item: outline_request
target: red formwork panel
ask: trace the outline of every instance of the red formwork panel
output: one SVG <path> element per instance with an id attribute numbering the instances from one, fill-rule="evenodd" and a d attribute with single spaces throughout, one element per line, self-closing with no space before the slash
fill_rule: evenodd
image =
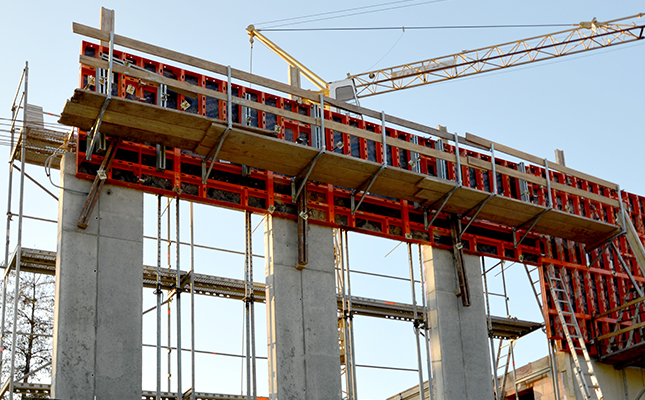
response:
<path id="1" fill-rule="evenodd" d="M 239 165 L 217 160 L 205 184 L 201 181 L 203 158 L 179 149 L 166 149 L 166 170 L 157 170 L 155 166 L 155 145 L 121 141 L 107 182 L 134 188 L 144 191 L 231 208 L 262 213 L 271 212 L 285 218 L 297 219 L 297 206 L 292 200 L 291 177 L 251 168 L 249 174 Z M 620 304 L 630 285 L 613 256 L 606 252 L 592 266 L 587 265 L 599 250 L 587 254 L 583 245 L 569 241 L 530 233 L 517 248 L 513 245 L 525 232 L 477 219 L 463 236 L 464 249 L 468 253 L 542 266 L 552 264 L 563 268 L 583 331 L 588 341 L 597 333 L 609 331 L 616 323 L 616 315 L 599 320 L 596 327 L 591 326 L 592 317 Z M 356 214 L 351 213 L 352 196 L 359 198 L 350 189 L 308 181 L 306 188 L 310 222 L 348 229 L 372 235 L 452 249 L 448 216 L 441 213 L 430 229 L 425 228 L 426 216 L 422 205 L 404 200 L 368 194 Z M 245 112 L 241 105 L 233 105 L 228 117 L 226 102 L 203 95 L 193 96 L 168 90 L 163 94 L 159 85 L 120 74 L 114 74 L 113 95 L 194 113 L 225 121 L 230 117 L 232 121 L 271 131 L 276 138 L 308 146 L 313 144 L 311 125 L 254 109 Z M 384 161 L 382 143 L 327 129 L 324 135 L 326 148 L 331 151 L 437 177 L 442 162 L 448 179 L 457 180 L 457 164 L 387 146 Z M 499 173 L 494 178 L 490 172 L 461 165 L 462 185 L 490 192 L 496 179 L 498 195 L 546 206 L 549 196 L 546 187 Z M 115 59 L 160 75 L 223 93 L 229 90 L 227 81 L 204 75 L 115 50 Z M 553 207 L 565 212 L 614 224 L 620 209 L 594 200 L 552 189 Z M 231 94 L 255 102 L 313 117 L 311 104 L 232 83 Z M 612 199 L 620 199 L 615 190 L 560 172 L 548 170 L 552 181 Z M 641 196 L 622 192 L 623 203 L 641 238 L 645 239 L 645 200 Z M 382 126 L 353 115 L 347 115 L 327 109 L 323 111 L 325 119 L 381 135 Z M 81 132 L 78 138 L 78 177 L 92 180 L 102 160 L 101 155 L 94 155 L 92 161 L 85 160 L 85 134 Z M 385 135 L 454 154 L 455 146 L 387 127 Z M 548 288 L 541 275 L 547 334 L 554 339 L 562 339 L 553 304 L 548 297 Z M 545 178 L 546 168 L 495 158 L 495 164 Z M 623 237 L 614 240 L 639 282 L 645 279 Z M 97 90 L 95 68 L 81 64 L 80 87 Z M 98 44 L 82 42 L 81 53 L 88 57 L 105 58 L 105 50 Z M 490 162 L 492 156 L 460 147 L 460 155 Z"/>

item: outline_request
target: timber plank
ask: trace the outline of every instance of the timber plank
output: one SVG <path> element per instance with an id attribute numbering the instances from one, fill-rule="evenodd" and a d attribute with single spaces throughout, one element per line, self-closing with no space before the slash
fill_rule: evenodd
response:
<path id="1" fill-rule="evenodd" d="M 178 126 L 173 124 L 157 120 L 139 117 L 133 114 L 127 114 L 115 111 L 109 107 L 103 115 L 103 123 L 111 124 L 116 123 L 126 128 L 136 129 L 144 131 L 156 132 L 161 136 L 160 141 L 163 137 L 172 138 L 181 138 L 196 144 L 200 142 L 205 133 L 206 129 L 202 130 Z M 65 113 L 83 117 L 93 122 L 80 128 L 88 130 L 92 127 L 94 121 L 98 116 L 98 112 L 95 116 L 93 113 L 96 109 L 78 103 L 68 102 L 66 106 Z"/>
<path id="2" fill-rule="evenodd" d="M 168 123 L 187 128 L 205 131 L 210 124 L 207 119 L 199 115 L 189 113 L 158 106 L 152 106 L 148 104 L 113 96 L 106 110 L 135 116 L 139 118 Z M 75 89 L 71 102 L 100 108 L 106 96 L 92 91 L 80 89 Z"/>
<path id="3" fill-rule="evenodd" d="M 191 150 L 196 146 L 196 142 L 184 139 L 180 137 L 161 137 L 159 133 L 140 129 L 128 128 L 118 124 L 113 124 L 110 122 L 103 122 L 101 126 L 101 131 L 109 136 L 122 137 L 127 139 L 141 142 L 156 143 L 164 144 L 170 147 L 179 147 L 187 150 Z M 75 126 L 85 130 L 91 129 L 95 119 L 70 115 L 64 112 L 63 116 L 59 119 L 59 123 L 71 126 Z"/>

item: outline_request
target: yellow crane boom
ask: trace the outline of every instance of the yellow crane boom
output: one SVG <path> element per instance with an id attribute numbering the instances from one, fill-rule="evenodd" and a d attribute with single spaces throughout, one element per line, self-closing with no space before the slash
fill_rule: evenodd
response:
<path id="1" fill-rule="evenodd" d="M 638 25 L 635 20 L 640 18 L 645 14 L 641 13 L 633 16 L 599 23 L 595 18 L 590 22 L 582 22 L 575 28 L 554 33 L 458 53 L 353 75 L 348 74 L 348 79 L 353 80 L 358 98 L 424 85 L 530 63 L 607 47 L 643 39 L 644 25 Z"/>
<path id="2" fill-rule="evenodd" d="M 320 91 L 328 91 L 328 83 L 303 64 L 289 54 L 257 30 L 255 29 L 254 25 L 249 25 L 247 28 L 247 32 L 250 38 L 252 44 L 255 37 L 256 38 L 274 52 L 282 58 L 291 66 L 299 68 L 301 73 L 316 86 Z"/>

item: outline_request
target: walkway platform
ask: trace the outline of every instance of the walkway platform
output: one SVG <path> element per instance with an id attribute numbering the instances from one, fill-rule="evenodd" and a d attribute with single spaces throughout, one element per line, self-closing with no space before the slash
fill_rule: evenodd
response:
<path id="1" fill-rule="evenodd" d="M 489 192 L 459 185 L 455 182 L 389 166 L 379 173 L 382 164 L 326 150 L 319 156 L 320 149 L 276 138 L 273 131 L 233 123 L 233 129 L 227 134 L 217 158 L 228 161 L 291 176 L 303 174 L 317 156 L 318 158 L 308 180 L 361 190 L 378 174 L 369 192 L 375 194 L 417 202 L 435 208 L 452 192 L 443 210 L 451 213 L 464 214 L 475 208 L 489 197 Z M 227 126 L 224 121 L 116 97 L 112 97 L 104 116 L 100 131 L 110 136 L 180 148 L 206 157 L 218 144 Z M 494 196 L 483 207 L 477 218 L 507 226 L 526 229 L 537 219 L 531 231 L 582 243 L 592 248 L 620 232 L 619 226 L 503 196 Z M 105 100 L 105 95 L 78 88 L 66 104 L 59 122 L 85 130 L 90 130 Z M 415 147 L 412 143 L 388 137 L 388 144 L 410 150 Z M 483 168 L 481 162 L 465 165 L 479 169 Z M 381 136 L 371 132 L 376 141 Z M 355 128 L 352 133 L 361 134 Z M 333 121 L 324 121 L 331 125 Z"/>

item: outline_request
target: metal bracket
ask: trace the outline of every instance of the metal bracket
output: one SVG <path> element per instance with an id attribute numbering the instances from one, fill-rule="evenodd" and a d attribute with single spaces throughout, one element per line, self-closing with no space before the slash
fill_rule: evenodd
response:
<path id="1" fill-rule="evenodd" d="M 478 215 L 482 210 L 486 203 L 491 199 L 497 195 L 494 193 L 490 193 L 488 197 L 480 202 L 479 204 L 472 208 L 462 215 L 462 218 L 467 216 L 472 210 L 477 209 L 473 216 L 470 219 L 467 225 L 463 228 L 459 234 L 459 239 L 462 239 L 461 238 L 465 232 L 473 222 L 474 222 Z"/>
<path id="2" fill-rule="evenodd" d="M 299 216 L 297 220 L 298 228 L 298 262 L 296 266 L 296 270 L 302 270 L 308 265 L 308 224 L 307 209 L 306 188 L 305 188 L 302 196 L 298 200 L 298 212 Z M 307 180 L 303 180 L 303 188 L 304 184 Z"/>
<path id="3" fill-rule="evenodd" d="M 527 221 L 514 228 L 514 232 L 519 229 L 526 224 L 531 223 L 530 227 L 526 231 L 519 241 L 517 241 L 515 236 L 513 233 L 514 244 L 514 248 L 517 249 L 522 242 L 528 235 L 537 223 L 545 213 L 551 210 L 550 206 L 538 214 Z"/>
<path id="4" fill-rule="evenodd" d="M 382 145 L 382 163 L 383 165 L 387 165 L 387 138 L 385 120 L 385 113 L 383 110 L 381 113 L 381 123 Z"/>
<path id="5" fill-rule="evenodd" d="M 295 203 L 299 197 L 305 186 L 307 181 L 315 166 L 320 157 L 325 153 L 325 149 L 321 147 L 321 149 L 313 159 L 309 162 L 307 166 L 294 177 L 292 183 L 292 202 Z M 294 191 L 296 180 L 303 179 L 298 189 Z M 303 177 L 303 172 L 307 171 L 306 172 Z"/>
<path id="6" fill-rule="evenodd" d="M 456 164 L 455 166 L 456 172 L 457 183 L 461 186 L 463 181 L 461 167 L 460 153 L 459 140 L 458 141 L 459 136 L 455 132 L 454 137 L 455 148 Z"/>
<path id="7" fill-rule="evenodd" d="M 227 77 L 228 81 L 227 90 L 227 127 L 226 129 L 219 138 L 217 146 L 213 148 L 205 158 L 202 164 L 203 168 L 203 173 L 206 172 L 202 177 L 202 184 L 206 184 L 208 177 L 210 174 L 219 153 L 227 136 L 232 129 L 232 104 L 231 69 L 230 64 L 227 68 Z M 210 157 L 211 163 L 207 170 L 205 169 L 206 162 Z"/>
<path id="8" fill-rule="evenodd" d="M 552 209 L 554 205 L 552 196 L 551 183 L 548 160 L 546 158 L 544 159 L 545 171 L 546 179 L 548 195 L 548 202 L 549 200 L 548 209 Z"/>
<path id="9" fill-rule="evenodd" d="M 425 230 L 427 230 L 432 226 L 434 222 L 445 206 L 451 197 L 461 186 L 459 183 L 457 186 L 456 186 L 447 193 L 445 194 L 438 200 L 429 207 L 427 208 L 433 208 L 437 203 L 442 202 L 440 207 L 436 210 L 435 214 L 430 222 L 425 224 Z"/>
<path id="10" fill-rule="evenodd" d="M 364 183 L 357 189 L 353 192 L 364 191 L 357 205 L 352 207 L 352 211 L 350 212 L 354 215 L 364 200 L 367 194 L 373 185 L 376 179 L 380 174 L 383 171 L 388 167 L 384 164 L 382 164 L 378 171 L 367 181 Z M 352 193 L 352 200 L 354 197 L 354 193 Z"/>
<path id="11" fill-rule="evenodd" d="M 156 147 L 156 170 L 159 171 L 164 171 L 166 168 L 166 146 L 164 145 L 157 144 Z"/>
<path id="12" fill-rule="evenodd" d="M 102 188 L 106 180 L 102 179 L 98 173 L 93 182 L 92 186 L 78 220 L 77 222 L 77 226 L 82 229 L 86 229 L 88 225 L 91 214 L 95 206 Z M 102 163 L 99 169 L 101 171 L 107 172 L 110 168 L 116 154 L 119 141 L 118 139 L 111 143 L 106 153 Z"/>
<path id="13" fill-rule="evenodd" d="M 112 90 L 113 70 L 113 59 L 114 37 L 114 32 L 110 30 L 110 38 L 107 85 L 106 97 L 100 110 L 96 120 L 90 131 L 88 133 L 86 155 L 86 160 L 91 161 L 93 150 L 105 150 L 106 146 L 106 142 L 105 135 L 99 131 L 100 129 L 105 112 L 110 102 Z"/>
<path id="14" fill-rule="evenodd" d="M 453 253 L 459 287 L 458 295 L 462 300 L 462 305 L 468 308 L 471 304 L 469 286 L 463 258 L 463 246 L 459 239 L 460 221 L 456 214 L 451 214 L 451 233 L 453 244 Z"/>

